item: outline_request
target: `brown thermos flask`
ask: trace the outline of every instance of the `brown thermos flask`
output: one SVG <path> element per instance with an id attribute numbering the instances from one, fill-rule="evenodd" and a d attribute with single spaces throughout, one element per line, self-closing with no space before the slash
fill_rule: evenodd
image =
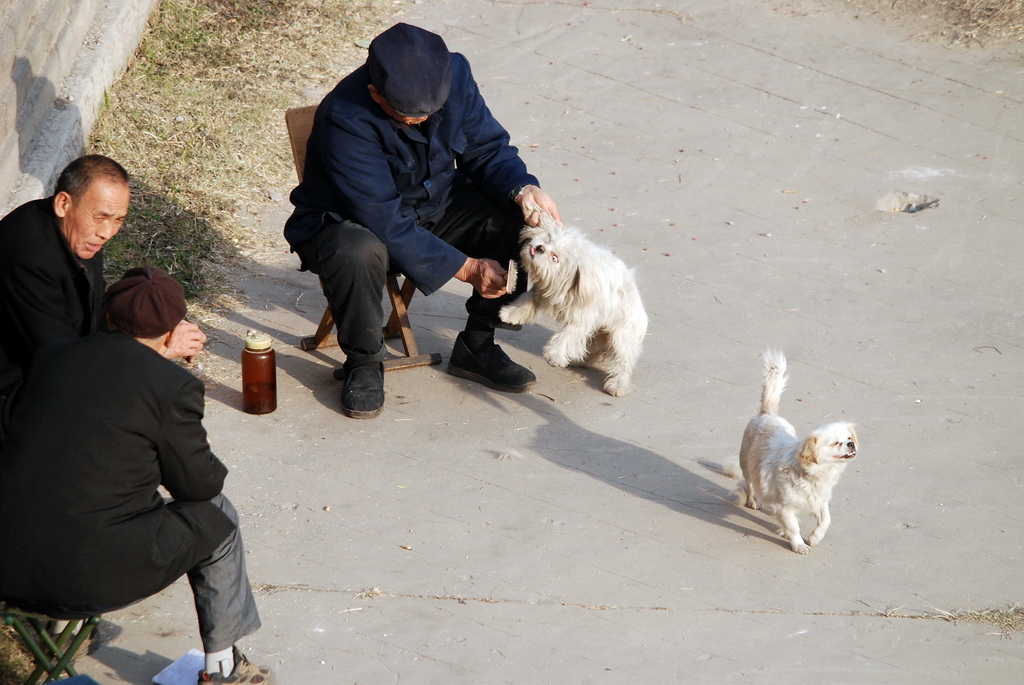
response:
<path id="1" fill-rule="evenodd" d="M 242 353 L 242 397 L 243 411 L 250 414 L 265 414 L 275 411 L 277 404 L 276 369 L 276 359 L 271 339 L 268 335 L 250 330 L 246 333 L 245 348 Z"/>

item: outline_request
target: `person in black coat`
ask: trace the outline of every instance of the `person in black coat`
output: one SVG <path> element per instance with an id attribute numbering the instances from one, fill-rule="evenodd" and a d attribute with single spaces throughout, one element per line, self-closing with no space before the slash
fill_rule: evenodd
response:
<path id="1" fill-rule="evenodd" d="M 130 195 L 128 174 L 120 164 L 102 155 L 88 155 L 72 161 L 60 174 L 52 197 L 25 203 L 0 220 L 0 312 L 0 441 L 11 410 L 16 389 L 28 368 L 36 350 L 46 343 L 84 336 L 99 330 L 103 322 L 104 270 L 102 247 L 120 231 L 128 211 Z M 206 337 L 194 323 L 178 322 L 166 356 L 172 358 L 193 356 L 202 350 Z"/>
<path id="2" fill-rule="evenodd" d="M 302 181 L 289 198 L 295 207 L 285 226 L 285 237 L 305 268 L 319 275 L 338 330 L 338 341 L 346 356 L 341 404 L 344 415 L 367 419 L 380 414 L 384 401 L 382 360 L 384 356 L 382 296 L 388 270 L 400 270 L 427 296 L 453 278 L 472 284 L 474 291 L 465 305 L 470 316 L 453 349 L 448 371 L 505 392 L 525 392 L 536 382 L 532 371 L 511 361 L 494 342 L 494 328 L 504 326 L 497 314 L 511 296 L 505 293 L 509 260 L 517 257 L 522 224 L 538 225 L 538 207 L 560 221 L 557 205 L 528 171 L 506 131 L 489 112 L 464 55 L 449 52 L 441 36 L 401 22 L 373 38 L 365 64 L 343 79 L 318 107 L 308 143 Z"/>
<path id="3" fill-rule="evenodd" d="M 237 513 L 221 492 L 228 469 L 212 452 L 203 426 L 204 392 L 202 381 L 164 356 L 174 327 L 184 316 L 186 307 L 181 285 L 158 268 L 132 269 L 108 290 L 107 317 L 110 330 L 41 347 L 23 385 L 0 456 L 0 596 L 11 604 L 59 618 L 99 614 L 131 604 L 162 590 L 186 573 L 193 588 L 210 682 L 232 682 L 244 672 L 259 672 L 234 647 L 236 641 L 259 628 L 260 622 L 246 573 Z M 174 500 L 165 502 L 158 489 L 161 485 Z"/>

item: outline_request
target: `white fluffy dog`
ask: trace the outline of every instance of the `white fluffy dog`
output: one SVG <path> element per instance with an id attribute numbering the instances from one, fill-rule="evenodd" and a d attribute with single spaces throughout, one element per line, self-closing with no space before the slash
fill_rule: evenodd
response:
<path id="1" fill-rule="evenodd" d="M 829 423 L 819 427 L 803 440 L 798 439 L 792 425 L 778 414 L 779 401 L 787 382 L 785 356 L 779 351 L 765 351 L 764 356 L 764 377 L 760 411 L 748 424 L 743 435 L 739 458 L 743 477 L 746 483 L 744 504 L 756 510 L 763 505 L 776 517 L 782 527 L 779 533 L 787 538 L 793 551 L 802 554 L 821 541 L 829 528 L 831 520 L 829 504 L 833 488 L 850 460 L 857 455 L 857 438 L 851 424 L 840 422 Z M 799 515 L 810 513 L 816 518 L 817 524 L 805 544 L 800 532 Z"/>
<path id="2" fill-rule="evenodd" d="M 529 291 L 501 309 L 500 316 L 505 322 L 520 325 L 532 322 L 538 313 L 545 313 L 562 326 L 545 345 L 544 357 L 551 365 L 563 368 L 571 364 L 589 365 L 607 372 L 604 389 L 609 395 L 620 396 L 631 390 L 631 378 L 641 350 L 648 323 L 648 319 L 637 289 L 633 272 L 606 247 L 593 243 L 578 229 L 558 226 L 548 215 L 544 215 L 538 227 L 523 227 L 521 261 L 529 277 Z"/>

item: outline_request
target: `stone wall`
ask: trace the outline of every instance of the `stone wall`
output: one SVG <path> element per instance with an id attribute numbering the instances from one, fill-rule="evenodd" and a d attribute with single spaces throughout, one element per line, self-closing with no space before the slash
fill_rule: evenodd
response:
<path id="1" fill-rule="evenodd" d="M 48 195 L 57 176 L 66 163 L 80 155 L 106 90 L 127 66 L 142 35 L 148 18 L 159 0 L 0 0 L 0 61 L 6 76 L 0 86 L 0 216 L 23 202 Z"/>

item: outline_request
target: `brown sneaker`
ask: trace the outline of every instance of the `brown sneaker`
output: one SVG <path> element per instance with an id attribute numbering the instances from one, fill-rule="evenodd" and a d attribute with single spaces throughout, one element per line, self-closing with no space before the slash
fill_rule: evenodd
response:
<path id="1" fill-rule="evenodd" d="M 228 683 L 273 685 L 270 669 L 261 667 L 251 664 L 237 648 L 233 647 L 234 667 L 229 677 L 218 673 L 211 675 L 204 670 L 198 673 L 198 685 L 205 683 Z"/>

